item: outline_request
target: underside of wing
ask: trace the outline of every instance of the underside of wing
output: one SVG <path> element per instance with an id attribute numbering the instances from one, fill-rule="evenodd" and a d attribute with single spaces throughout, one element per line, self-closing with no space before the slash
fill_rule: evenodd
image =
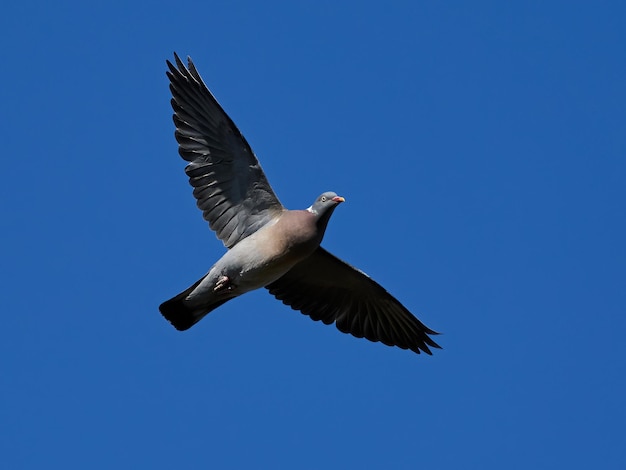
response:
<path id="1" fill-rule="evenodd" d="M 175 136 L 179 144 L 179 154 L 189 163 L 185 170 L 194 189 L 193 193 L 205 219 L 228 248 L 234 246 L 237 242 L 253 233 L 279 214 L 284 209 L 271 187 L 257 159 L 248 143 L 208 89 L 189 58 L 187 68 L 175 53 L 176 66 L 167 61 L 172 97 L 173 117 L 176 128 Z"/>
<path id="2" fill-rule="evenodd" d="M 287 305 L 309 316 L 314 320 L 329 324 L 334 322 L 339 330 L 359 338 L 364 337 L 372 341 L 411 350 L 417 353 L 424 352 L 431 355 L 429 347 L 440 348 L 429 336 L 438 334 L 427 327 L 381 286 L 363 272 L 342 261 L 320 247 L 308 258 L 298 264 L 282 277 L 266 287 L 270 293 Z"/>

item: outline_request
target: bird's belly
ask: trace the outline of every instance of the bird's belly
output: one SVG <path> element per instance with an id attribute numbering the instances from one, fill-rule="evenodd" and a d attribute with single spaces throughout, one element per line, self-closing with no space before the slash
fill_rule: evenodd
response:
<path id="1" fill-rule="evenodd" d="M 293 267 L 297 263 L 311 254 L 314 248 L 302 246 L 287 247 L 283 246 L 276 250 L 274 255 L 266 250 L 258 249 L 258 244 L 255 249 L 247 246 L 245 239 L 227 252 L 214 267 L 214 275 L 219 276 L 226 275 L 229 279 L 233 288 L 239 294 L 261 288 L 277 280 Z"/>

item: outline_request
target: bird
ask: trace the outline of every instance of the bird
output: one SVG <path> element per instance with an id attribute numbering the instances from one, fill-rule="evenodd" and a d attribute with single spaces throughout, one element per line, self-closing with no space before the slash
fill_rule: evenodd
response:
<path id="1" fill-rule="evenodd" d="M 276 299 L 316 321 L 329 325 L 334 323 L 340 332 L 418 353 L 432 354 L 431 348 L 441 348 L 430 336 L 439 334 L 427 327 L 383 287 L 362 271 L 346 263 L 323 248 L 321 243 L 331 215 L 345 199 L 334 192 L 325 192 L 318 196 L 309 208 L 302 210 L 288 210 L 280 203 L 250 145 L 207 87 L 189 56 L 186 67 L 175 52 L 174 63 L 166 60 L 176 137 L 180 156 L 188 163 L 185 168 L 197 204 L 209 226 L 228 249 L 206 274 L 188 288 L 159 306 L 160 313 L 179 331 L 187 330 L 216 308 L 241 295 L 263 287 Z"/>

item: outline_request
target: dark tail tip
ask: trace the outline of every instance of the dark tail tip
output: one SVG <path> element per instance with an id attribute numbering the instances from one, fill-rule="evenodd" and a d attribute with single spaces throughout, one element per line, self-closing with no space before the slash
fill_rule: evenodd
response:
<path id="1" fill-rule="evenodd" d="M 199 315 L 196 311 L 188 308 L 184 303 L 182 298 L 175 297 L 159 305 L 159 309 L 161 313 L 177 330 L 182 331 L 187 330 L 201 319 L 203 315 Z"/>

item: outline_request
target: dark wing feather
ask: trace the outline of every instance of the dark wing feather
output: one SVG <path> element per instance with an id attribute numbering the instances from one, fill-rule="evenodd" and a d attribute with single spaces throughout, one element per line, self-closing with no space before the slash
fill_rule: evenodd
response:
<path id="1" fill-rule="evenodd" d="M 281 212 L 283 207 L 274 193 L 257 159 L 248 143 L 208 89 L 189 58 L 187 68 L 175 53 L 176 67 L 167 60 L 170 89 L 173 97 L 171 103 L 174 110 L 175 136 L 179 144 L 179 153 L 189 164 L 185 170 L 194 189 L 193 193 L 205 219 L 228 248 L 253 233 Z"/>
<path id="2" fill-rule="evenodd" d="M 284 303 L 316 320 L 329 324 L 334 322 L 339 330 L 357 337 L 364 337 L 372 341 L 411 350 L 417 353 L 424 352 L 431 355 L 429 347 L 440 348 L 428 335 L 436 335 L 436 332 L 428 328 L 413 315 L 397 300 L 381 286 L 363 272 L 342 261 L 320 247 L 310 257 L 299 263 L 281 278 L 267 286 L 269 292 Z"/>

